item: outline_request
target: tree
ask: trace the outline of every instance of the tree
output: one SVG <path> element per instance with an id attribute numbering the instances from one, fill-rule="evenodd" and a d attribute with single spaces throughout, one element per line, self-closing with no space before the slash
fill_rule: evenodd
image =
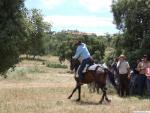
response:
<path id="1" fill-rule="evenodd" d="M 75 42 L 77 42 L 77 40 L 81 40 L 82 42 L 86 43 L 89 50 L 91 54 L 95 60 L 95 61 L 100 62 L 104 61 L 103 60 L 104 55 L 105 51 L 105 47 L 106 47 L 103 41 L 103 37 L 99 38 L 96 36 L 92 36 L 82 35 L 64 34 L 63 32 L 63 34 L 65 37 L 64 41 L 63 39 L 64 38 L 59 37 L 59 39 L 61 38 L 63 41 L 60 42 L 62 43 L 58 43 L 58 47 L 57 52 L 59 54 L 57 54 L 60 58 L 61 59 L 65 60 L 64 59 L 70 60 L 71 57 L 75 54 L 76 50 Z M 57 37 L 57 34 L 56 35 Z"/>
<path id="2" fill-rule="evenodd" d="M 46 42 L 49 42 L 50 38 L 51 25 L 50 24 L 43 21 L 43 17 L 40 11 L 36 9 L 32 9 L 31 11 L 28 11 L 27 20 L 27 22 L 26 22 L 29 29 L 27 32 L 29 33 L 28 38 L 26 44 L 28 45 L 28 49 L 29 48 L 27 53 L 34 56 L 35 57 L 37 55 L 41 55 L 45 54 L 48 48 L 48 43 Z"/>
<path id="3" fill-rule="evenodd" d="M 24 8 L 24 0 L 0 0 L 0 74 L 2 74 L 4 75 L 9 68 L 14 66 L 19 60 L 19 56 L 21 51 L 20 50 L 21 45 L 20 44 L 21 40 L 26 36 L 23 22 L 23 18 L 22 11 Z"/>
<path id="4" fill-rule="evenodd" d="M 144 53 L 150 55 L 150 50 L 147 49 L 150 48 L 150 41 L 146 42 L 146 40 L 150 40 L 149 33 L 150 35 L 150 1 L 148 0 L 114 0 L 112 6 L 112 10 L 114 17 L 114 21 L 118 29 L 122 32 L 123 32 L 123 38 L 120 40 L 122 44 L 119 45 L 123 47 L 121 47 L 125 54 L 129 55 L 129 59 L 133 59 L 136 57 L 141 57 Z"/>

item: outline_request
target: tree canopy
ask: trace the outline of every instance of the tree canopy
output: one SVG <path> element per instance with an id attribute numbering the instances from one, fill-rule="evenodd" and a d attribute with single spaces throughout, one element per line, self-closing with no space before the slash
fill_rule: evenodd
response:
<path id="1" fill-rule="evenodd" d="M 20 43 L 21 41 L 25 36 L 26 35 L 24 31 L 25 31 L 23 22 L 23 18 L 22 11 L 24 8 L 24 0 L 1 0 L 0 3 L 0 74 L 4 74 L 10 67 L 12 67 L 18 62 L 19 58 L 21 43 Z"/>
<path id="2" fill-rule="evenodd" d="M 27 10 L 26 12 L 27 14 L 25 15 L 26 23 L 27 32 L 28 36 L 26 42 L 23 44 L 26 44 L 27 49 L 26 49 L 25 53 L 28 54 L 35 56 L 38 55 L 44 55 L 46 52 L 46 50 L 48 47 L 47 43 L 49 40 L 51 29 L 51 24 L 44 22 L 43 17 L 40 10 L 34 9 L 30 10 Z"/>
<path id="3" fill-rule="evenodd" d="M 92 56 L 95 60 L 97 62 L 101 62 L 103 61 L 106 45 L 104 43 L 105 39 L 106 41 L 105 37 L 100 37 L 93 35 L 77 35 L 69 34 L 65 34 L 65 38 L 64 42 L 63 40 L 64 39 L 59 39 L 63 41 L 60 42 L 62 43 L 58 45 L 58 47 L 57 51 L 58 55 L 61 59 L 65 59 L 70 60 L 70 59 L 75 53 L 76 52 L 76 48 L 75 43 L 79 40 L 83 42 L 84 43 L 86 43 L 89 50 Z M 58 35 L 56 34 L 56 37 L 59 38 L 60 38 L 60 34 L 59 32 L 59 37 L 57 37 Z M 64 33 L 62 33 L 62 38 L 63 38 Z"/>
<path id="4" fill-rule="evenodd" d="M 49 39 L 51 30 L 51 26 L 50 24 L 43 21 L 43 17 L 40 11 L 36 9 L 32 9 L 31 11 L 27 10 L 24 6 L 24 0 L 1 0 L 0 3 L 0 74 L 5 75 L 5 74 L 10 67 L 14 68 L 16 63 L 20 62 L 19 61 L 19 56 L 22 54 L 39 55 L 47 54 L 46 53 L 46 49 L 47 51 L 48 46 L 47 42 L 49 42 Z"/>
<path id="5" fill-rule="evenodd" d="M 112 10 L 114 17 L 114 23 L 115 23 L 117 27 L 121 32 L 120 38 L 116 38 L 116 41 L 119 43 L 116 43 L 116 48 L 120 48 L 121 49 L 117 49 L 120 51 L 130 57 L 128 58 L 134 60 L 136 57 L 139 58 L 144 54 L 149 54 L 150 56 L 150 50 L 147 48 L 150 48 L 150 12 L 150 1 L 148 0 L 114 0 L 112 4 Z"/>

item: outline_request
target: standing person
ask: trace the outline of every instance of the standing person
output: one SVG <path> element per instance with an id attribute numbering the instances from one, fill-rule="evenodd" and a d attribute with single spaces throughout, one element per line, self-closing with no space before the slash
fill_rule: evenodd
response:
<path id="1" fill-rule="evenodd" d="M 109 74 L 109 78 L 112 84 L 117 91 L 118 95 L 119 94 L 118 85 L 119 84 L 118 79 L 118 75 L 117 64 L 118 60 L 116 56 L 115 58 L 114 56 L 113 61 L 109 67 L 108 65 L 109 70 L 110 70 Z"/>
<path id="2" fill-rule="evenodd" d="M 112 67 L 112 71 L 114 75 L 115 82 L 118 84 L 118 73 L 119 75 L 117 67 L 118 60 L 118 57 L 114 57 L 113 60 L 113 62 L 111 66 Z"/>
<path id="3" fill-rule="evenodd" d="M 139 73 L 137 69 L 138 64 L 142 61 L 139 59 L 137 59 L 136 62 L 132 67 L 132 71 L 130 79 L 130 89 L 129 87 L 130 91 L 130 94 L 133 95 L 137 94 L 138 90 L 137 91 L 138 83 L 138 75 Z"/>
<path id="4" fill-rule="evenodd" d="M 137 59 L 135 65 L 133 67 L 133 71 L 135 75 L 138 75 L 139 73 L 138 68 L 137 70 L 138 65 L 141 61 L 141 59 Z"/>
<path id="5" fill-rule="evenodd" d="M 150 62 L 149 60 L 148 65 L 146 69 L 147 82 L 147 87 L 148 95 L 149 101 L 150 99 Z"/>
<path id="6" fill-rule="evenodd" d="M 72 58 L 74 59 L 78 59 L 79 60 L 80 58 L 81 64 L 81 65 L 78 72 L 79 78 L 79 85 L 80 85 L 84 84 L 82 82 L 84 78 L 83 77 L 82 71 L 83 71 L 86 65 L 86 64 L 90 64 L 91 60 L 91 56 L 88 49 L 87 50 L 86 44 L 81 42 L 82 41 L 78 41 L 77 46 L 76 52 L 74 57 Z"/>
<path id="7" fill-rule="evenodd" d="M 108 72 L 108 76 L 110 81 L 115 88 L 117 88 L 117 86 L 115 82 L 114 73 L 114 67 L 112 66 L 113 62 L 111 58 L 111 64 L 109 61 L 108 67 L 109 71 Z"/>
<path id="8" fill-rule="evenodd" d="M 138 78 L 138 95 L 142 97 L 143 96 L 144 88 L 145 90 L 146 80 L 146 69 L 148 66 L 148 56 L 146 55 L 144 55 L 142 61 L 138 64 L 137 69 L 139 71 Z"/>
<path id="9" fill-rule="evenodd" d="M 129 63 L 125 60 L 125 58 L 126 60 L 125 55 L 120 55 L 119 60 L 117 64 L 118 71 L 119 75 L 119 79 L 120 91 L 120 95 L 121 97 L 126 96 L 130 95 L 129 94 L 129 82 L 130 68 Z"/>

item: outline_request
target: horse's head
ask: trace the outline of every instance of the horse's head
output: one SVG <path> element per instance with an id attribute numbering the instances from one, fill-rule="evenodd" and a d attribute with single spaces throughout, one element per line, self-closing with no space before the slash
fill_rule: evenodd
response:
<path id="1" fill-rule="evenodd" d="M 75 68 L 75 70 L 79 67 L 80 63 L 79 60 L 75 59 L 71 59 L 70 62 L 70 70 L 74 70 Z"/>

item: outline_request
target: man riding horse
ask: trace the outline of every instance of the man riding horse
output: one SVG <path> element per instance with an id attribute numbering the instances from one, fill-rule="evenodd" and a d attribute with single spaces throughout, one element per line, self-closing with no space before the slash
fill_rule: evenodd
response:
<path id="1" fill-rule="evenodd" d="M 81 62 L 81 64 L 78 71 L 79 79 L 79 83 L 78 81 L 79 85 L 81 85 L 84 83 L 82 82 L 84 78 L 83 77 L 83 71 L 86 65 L 91 63 L 91 56 L 88 49 L 87 48 L 86 44 L 81 42 L 82 41 L 78 41 L 77 45 L 76 43 L 77 47 L 76 52 L 74 57 L 73 55 L 73 59 L 77 59 L 81 61 L 80 64 Z"/>
<path id="2" fill-rule="evenodd" d="M 96 83 L 97 87 L 101 89 L 103 93 L 102 92 L 102 96 L 99 102 L 101 105 L 104 100 L 104 98 L 107 102 L 111 102 L 110 101 L 107 96 L 106 79 L 107 79 L 108 71 L 108 70 L 101 66 L 103 65 L 99 64 L 94 64 L 94 63 L 88 50 L 86 46 L 86 44 L 85 44 L 80 41 L 78 41 L 77 46 L 76 53 L 74 57 L 70 61 L 70 69 L 75 71 L 75 75 L 77 71 L 78 73 L 79 77 L 75 76 L 76 85 L 72 92 L 69 96 L 68 99 L 72 99 L 71 98 L 76 91 L 77 89 L 78 91 L 78 97 L 77 101 L 80 101 L 81 93 L 81 86 L 84 84 L 82 83 L 86 84 L 89 84 L 93 82 Z M 89 67 L 87 68 L 85 73 L 83 75 L 83 71 L 87 64 L 89 64 Z M 80 63 L 79 61 L 80 59 Z"/>

